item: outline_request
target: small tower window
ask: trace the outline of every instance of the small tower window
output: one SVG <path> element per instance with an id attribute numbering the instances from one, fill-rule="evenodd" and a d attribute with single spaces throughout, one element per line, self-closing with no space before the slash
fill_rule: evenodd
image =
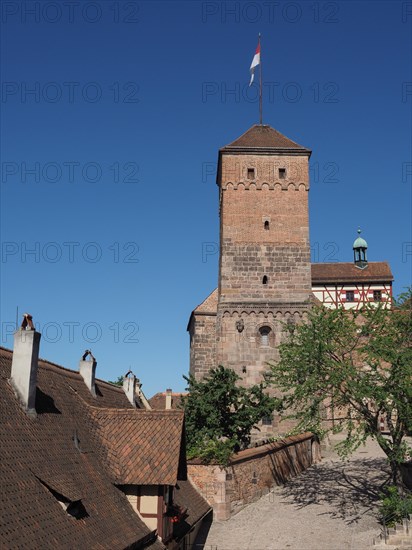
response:
<path id="1" fill-rule="evenodd" d="M 264 221 L 264 228 L 265 230 L 269 230 L 269 225 L 270 225 L 268 220 Z"/>
<path id="2" fill-rule="evenodd" d="M 264 416 L 262 419 L 262 425 L 271 426 L 272 424 L 272 417 L 270 416 Z"/>
<path id="3" fill-rule="evenodd" d="M 262 284 L 265 285 L 267 285 L 268 281 L 268 277 L 265 275 L 264 275 L 262 280 Z"/>
<path id="4" fill-rule="evenodd" d="M 267 326 L 264 326 L 259 329 L 259 331 L 261 339 L 261 346 L 269 346 L 269 337 L 271 330 L 271 328 Z"/>
<path id="5" fill-rule="evenodd" d="M 286 177 L 286 169 L 284 168 L 279 168 L 279 179 L 285 179 Z"/>
<path id="6" fill-rule="evenodd" d="M 254 180 L 255 178 L 255 169 L 253 168 L 248 168 L 247 171 L 247 178 L 250 180 Z"/>

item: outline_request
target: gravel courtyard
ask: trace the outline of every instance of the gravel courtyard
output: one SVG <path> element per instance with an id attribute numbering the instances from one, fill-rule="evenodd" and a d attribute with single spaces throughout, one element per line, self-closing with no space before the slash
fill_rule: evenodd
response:
<path id="1" fill-rule="evenodd" d="M 250 505 L 226 522 L 213 522 L 205 544 L 200 547 L 206 550 L 338 550 L 351 549 L 356 550 L 371 549 L 374 537 L 378 535 L 380 528 L 374 515 L 382 484 L 388 479 L 389 473 L 383 453 L 375 443 L 370 441 L 359 449 L 348 461 L 343 461 L 333 452 L 326 453 L 321 463 L 313 466 L 301 475 L 283 486 L 277 487 L 258 501 Z"/>

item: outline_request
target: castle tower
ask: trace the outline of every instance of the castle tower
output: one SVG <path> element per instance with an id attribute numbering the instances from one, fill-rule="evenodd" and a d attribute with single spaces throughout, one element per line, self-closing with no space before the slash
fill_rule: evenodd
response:
<path id="1" fill-rule="evenodd" d="M 220 254 L 216 325 L 216 363 L 234 369 L 247 385 L 260 382 L 268 361 L 277 360 L 277 348 L 285 330 L 283 322 L 295 322 L 306 312 L 311 292 L 311 272 L 308 211 L 309 169 L 310 150 L 297 144 L 267 125 L 255 125 L 232 143 L 220 149 L 217 181 L 220 191 Z"/>
<path id="2" fill-rule="evenodd" d="M 285 322 L 295 322 L 306 313 L 311 292 L 311 274 L 308 215 L 309 161 L 311 151 L 297 144 L 267 125 L 255 125 L 236 140 L 219 151 L 217 182 L 220 200 L 220 243 L 219 286 L 192 312 L 188 327 L 190 335 L 190 372 L 198 379 L 203 378 L 210 369 L 220 364 L 233 369 L 240 375 L 245 385 L 250 385 L 261 381 L 268 362 L 278 359 L 277 348 L 281 340 Z"/>

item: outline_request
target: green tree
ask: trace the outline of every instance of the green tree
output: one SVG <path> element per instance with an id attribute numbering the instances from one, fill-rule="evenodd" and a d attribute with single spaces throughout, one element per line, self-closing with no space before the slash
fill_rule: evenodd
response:
<path id="1" fill-rule="evenodd" d="M 411 291 L 400 297 L 399 301 L 394 303 L 391 309 L 386 309 L 383 304 L 376 308 L 363 308 L 360 312 L 314 306 L 309 313 L 307 323 L 293 327 L 284 327 L 289 331 L 288 338 L 280 347 L 280 362 L 271 366 L 271 382 L 283 395 L 277 402 L 276 408 L 297 420 L 297 431 L 311 430 L 322 434 L 321 410 L 325 405 L 332 409 L 336 418 L 335 431 L 345 431 L 347 435 L 337 450 L 346 457 L 370 436 L 375 439 L 387 456 L 391 468 L 392 480 L 395 485 L 401 485 L 399 464 L 404 461 L 410 451 L 404 437 L 412 431 L 412 330 Z M 385 436 L 381 433 L 379 425 L 383 417 L 389 433 Z"/>
<path id="2" fill-rule="evenodd" d="M 201 458 L 208 461 L 213 459 L 224 464 L 232 453 L 244 448 L 250 443 L 251 431 L 263 417 L 272 414 L 275 401 L 265 393 L 265 383 L 248 388 L 243 387 L 237 384 L 242 379 L 232 370 L 220 366 L 211 370 L 208 376 L 201 381 L 196 381 L 193 376 L 184 377 L 187 382 L 188 395 L 182 398 L 182 406 L 185 411 L 185 418 L 188 456 Z"/>
<path id="3" fill-rule="evenodd" d="M 118 376 L 118 377 L 116 381 L 108 381 L 108 382 L 117 386 L 123 386 L 123 384 L 124 376 Z"/>

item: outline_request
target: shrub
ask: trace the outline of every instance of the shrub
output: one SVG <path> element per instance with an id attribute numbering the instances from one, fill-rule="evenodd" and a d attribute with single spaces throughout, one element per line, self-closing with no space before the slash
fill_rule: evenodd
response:
<path id="1" fill-rule="evenodd" d="M 381 522 L 390 527 L 396 524 L 397 522 L 401 522 L 403 518 L 407 517 L 408 515 L 412 515 L 412 494 L 401 495 L 397 487 L 395 486 L 387 486 L 385 494 L 381 494 L 381 505 L 379 510 Z"/>

